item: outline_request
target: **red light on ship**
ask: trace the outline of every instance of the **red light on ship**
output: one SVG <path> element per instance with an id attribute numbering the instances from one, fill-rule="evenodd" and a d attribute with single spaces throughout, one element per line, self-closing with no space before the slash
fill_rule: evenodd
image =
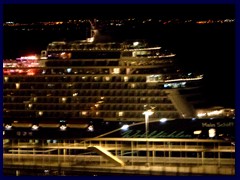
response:
<path id="1" fill-rule="evenodd" d="M 27 71 L 27 75 L 35 75 L 35 70 L 34 69 L 30 69 Z"/>

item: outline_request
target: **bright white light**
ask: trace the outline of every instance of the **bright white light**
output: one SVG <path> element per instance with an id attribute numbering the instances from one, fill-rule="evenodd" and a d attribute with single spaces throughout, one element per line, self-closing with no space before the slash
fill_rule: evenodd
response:
<path id="1" fill-rule="evenodd" d="M 129 125 L 126 124 L 122 126 L 121 129 L 122 130 L 126 131 L 127 129 L 128 131 Z"/>
<path id="2" fill-rule="evenodd" d="M 113 74 L 119 74 L 120 72 L 120 68 L 113 68 Z"/>
<path id="3" fill-rule="evenodd" d="M 161 117 L 160 122 L 166 122 L 167 120 L 167 118 L 162 118 Z"/>
<path id="4" fill-rule="evenodd" d="M 123 112 L 121 111 L 122 112 L 118 112 L 118 116 L 121 116 L 119 117 L 123 116 Z"/>
<path id="5" fill-rule="evenodd" d="M 198 117 L 202 117 L 206 116 L 206 113 L 198 113 L 197 115 Z"/>
<path id="6" fill-rule="evenodd" d="M 71 73 L 72 69 L 73 68 L 67 68 L 67 73 Z"/>
<path id="7" fill-rule="evenodd" d="M 20 83 L 16 83 L 15 86 L 16 84 L 16 89 L 19 89 L 20 87 Z"/>
<path id="8" fill-rule="evenodd" d="M 72 96 L 77 96 L 78 95 L 77 91 L 76 93 L 73 93 Z"/>
<path id="9" fill-rule="evenodd" d="M 193 132 L 195 133 L 193 134 L 197 135 L 201 134 L 202 131 L 201 130 L 197 130 Z"/>
<path id="10" fill-rule="evenodd" d="M 36 60 L 38 58 L 35 56 L 23 56 L 25 57 L 20 57 L 21 60 Z"/>
<path id="11" fill-rule="evenodd" d="M 209 134 L 210 139 L 211 138 L 215 137 L 216 133 L 216 129 L 212 128 L 211 129 L 210 128 L 208 132 Z"/>
<path id="12" fill-rule="evenodd" d="M 82 111 L 82 115 L 87 115 L 87 112 L 86 111 Z"/>
<path id="13" fill-rule="evenodd" d="M 40 117 L 41 116 L 43 115 L 43 111 L 39 111 L 38 113 Z"/>
<path id="14" fill-rule="evenodd" d="M 65 131 L 67 128 L 67 126 L 66 125 L 62 125 L 59 127 L 61 131 Z"/>
<path id="15" fill-rule="evenodd" d="M 32 126 L 32 130 L 37 130 L 39 127 L 40 126 L 34 125 Z"/>
<path id="16" fill-rule="evenodd" d="M 133 46 L 135 46 L 139 45 L 139 42 L 133 42 Z"/>
<path id="17" fill-rule="evenodd" d="M 11 125 L 7 124 L 5 127 L 6 130 L 9 130 L 13 127 Z"/>
<path id="18" fill-rule="evenodd" d="M 218 115 L 224 112 L 222 111 L 224 110 L 217 110 L 209 112 L 208 111 L 207 115 L 210 116 Z"/>
<path id="19" fill-rule="evenodd" d="M 144 115 L 151 116 L 154 112 L 151 110 L 146 110 L 148 111 L 144 111 L 143 114 Z"/>
<path id="20" fill-rule="evenodd" d="M 93 125 L 89 125 L 91 126 L 88 126 L 88 131 L 93 132 L 94 130 L 94 129 Z"/>

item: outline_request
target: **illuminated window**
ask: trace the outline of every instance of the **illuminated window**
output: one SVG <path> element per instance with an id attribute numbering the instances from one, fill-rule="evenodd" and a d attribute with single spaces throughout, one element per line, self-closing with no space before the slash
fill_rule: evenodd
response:
<path id="1" fill-rule="evenodd" d="M 4 77 L 4 81 L 7 82 L 8 82 L 8 77 Z"/>
<path id="2" fill-rule="evenodd" d="M 78 95 L 77 91 L 76 93 L 73 93 L 72 96 L 77 96 Z"/>
<path id="3" fill-rule="evenodd" d="M 16 89 L 19 89 L 20 87 L 20 83 L 16 83 L 15 86 L 16 84 Z"/>
<path id="4" fill-rule="evenodd" d="M 104 80 L 109 81 L 110 79 L 110 77 L 108 76 L 104 78 L 106 79 Z"/>
<path id="5" fill-rule="evenodd" d="M 123 116 L 123 112 L 121 111 L 122 112 L 118 112 L 118 116 L 121 117 Z"/>
<path id="6" fill-rule="evenodd" d="M 120 68 L 114 68 L 113 70 L 113 74 L 119 74 L 120 72 Z"/>
<path id="7" fill-rule="evenodd" d="M 35 102 L 37 102 L 37 97 L 34 97 L 33 100 Z"/>
<path id="8" fill-rule="evenodd" d="M 124 82 L 128 82 L 128 78 L 129 79 L 126 75 L 124 78 Z"/>
<path id="9" fill-rule="evenodd" d="M 162 75 L 151 75 L 146 77 L 146 82 L 161 82 L 162 80 Z"/>
<path id="10" fill-rule="evenodd" d="M 39 111 L 38 114 L 40 116 L 44 115 L 43 114 L 43 111 Z"/>
<path id="11" fill-rule="evenodd" d="M 82 115 L 86 116 L 87 115 L 87 111 L 82 111 Z"/>
<path id="12" fill-rule="evenodd" d="M 62 103 L 65 103 L 66 101 L 66 97 L 62 97 L 61 101 L 62 99 Z"/>
<path id="13" fill-rule="evenodd" d="M 67 73 L 71 73 L 72 69 L 73 68 L 67 68 Z"/>
<path id="14" fill-rule="evenodd" d="M 136 86 L 136 84 L 132 83 L 131 86 L 131 88 L 135 88 Z"/>

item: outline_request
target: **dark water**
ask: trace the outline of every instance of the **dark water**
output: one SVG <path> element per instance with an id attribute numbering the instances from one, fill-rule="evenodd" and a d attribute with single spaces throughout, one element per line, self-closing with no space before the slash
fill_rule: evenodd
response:
<path id="1" fill-rule="evenodd" d="M 201 72 L 205 75 L 203 92 L 209 103 L 209 105 L 216 106 L 235 107 L 235 28 L 234 24 L 219 24 L 215 25 L 211 24 L 203 25 L 189 25 L 179 24 L 181 25 L 155 26 L 144 27 L 140 25 L 132 27 L 127 27 L 115 29 L 108 29 L 102 32 L 104 38 L 119 41 L 129 39 L 147 38 L 159 43 L 164 47 L 177 54 L 177 59 L 180 65 L 190 72 L 193 71 Z M 18 57 L 33 54 L 40 54 L 41 50 L 46 48 L 46 47 L 49 42 L 60 40 L 69 40 L 84 39 L 87 33 L 86 29 L 75 31 L 77 30 L 66 30 L 22 31 L 4 30 L 4 57 L 5 59 Z"/>

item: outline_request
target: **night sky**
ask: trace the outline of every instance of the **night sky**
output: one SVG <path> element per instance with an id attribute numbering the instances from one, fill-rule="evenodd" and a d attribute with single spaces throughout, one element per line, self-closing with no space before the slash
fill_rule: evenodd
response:
<path id="1" fill-rule="evenodd" d="M 114 18 L 142 17 L 147 17 L 164 19 L 175 18 L 200 19 L 233 18 L 235 17 L 235 9 L 234 5 L 226 4 L 207 4 L 209 5 L 197 4 L 192 5 L 186 4 L 174 4 L 169 5 L 165 4 L 130 4 L 126 5 L 122 4 L 116 4 L 112 5 L 108 4 L 77 4 L 73 5 L 69 4 L 5 4 L 3 7 L 4 11 L 3 16 L 3 21 L 29 22 L 46 21 L 52 21 L 65 20 L 77 18 L 105 18 L 109 19 Z"/>

